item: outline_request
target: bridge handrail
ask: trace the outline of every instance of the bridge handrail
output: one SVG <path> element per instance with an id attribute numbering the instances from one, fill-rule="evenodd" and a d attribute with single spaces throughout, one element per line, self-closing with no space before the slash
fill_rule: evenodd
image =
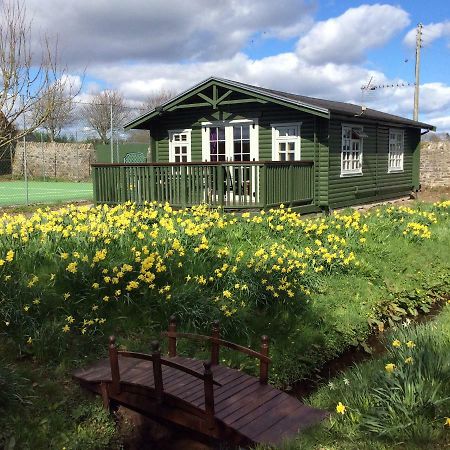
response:
<path id="1" fill-rule="evenodd" d="M 203 381 L 205 381 L 206 375 L 179 364 L 161 357 L 160 360 L 161 364 L 171 367 L 177 370 L 179 370 Z M 154 362 L 153 356 L 151 355 L 138 352 L 122 351 L 117 351 L 118 355 L 123 357 L 140 359 Z M 221 384 L 214 380 L 213 379 L 213 384 L 218 386 L 222 386 Z"/>
<path id="2" fill-rule="evenodd" d="M 211 428 L 214 426 L 214 384 L 221 386 L 220 384 L 214 381 L 210 362 L 203 362 L 204 372 L 205 373 L 201 374 L 191 369 L 174 362 L 161 358 L 159 343 L 156 341 L 152 341 L 152 354 L 150 355 L 138 352 L 120 351 L 117 349 L 114 336 L 110 336 L 109 343 L 109 356 L 111 372 L 111 391 L 115 394 L 120 394 L 121 390 L 119 359 L 119 355 L 125 357 L 134 358 L 151 361 L 152 365 L 155 397 L 157 403 L 163 402 L 164 388 L 164 382 L 162 374 L 162 365 L 166 365 L 193 376 L 203 381 L 204 389 L 205 418 Z"/>
<path id="3" fill-rule="evenodd" d="M 220 345 L 245 354 L 251 357 L 259 359 L 260 363 L 260 382 L 267 385 L 268 379 L 269 365 L 271 361 L 269 357 L 269 338 L 265 335 L 261 337 L 261 352 L 221 339 L 220 334 L 219 321 L 213 321 L 212 336 L 189 333 L 180 333 L 176 331 L 176 317 L 171 315 L 169 323 L 168 331 L 160 333 L 164 337 L 168 337 L 169 357 L 175 357 L 177 354 L 177 338 L 183 338 L 211 342 L 211 365 L 219 365 L 219 357 Z"/>
<path id="4" fill-rule="evenodd" d="M 219 344 L 220 345 L 240 352 L 252 357 L 254 357 L 262 361 L 270 363 L 272 359 L 265 355 L 250 348 L 242 346 L 238 344 L 225 340 L 211 336 L 202 335 L 190 333 L 170 332 L 166 331 L 161 333 L 161 336 L 171 338 L 183 338 L 195 340 L 208 341 Z"/>

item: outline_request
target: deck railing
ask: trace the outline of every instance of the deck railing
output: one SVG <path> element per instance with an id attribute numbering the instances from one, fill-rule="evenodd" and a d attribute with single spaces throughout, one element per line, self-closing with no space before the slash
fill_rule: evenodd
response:
<path id="1" fill-rule="evenodd" d="M 246 162 L 158 163 L 132 164 L 93 164 L 94 199 L 98 203 L 115 204 L 131 201 L 141 204 L 147 201 L 167 202 L 176 207 L 187 207 L 202 203 L 206 203 L 214 207 L 223 207 L 229 209 L 263 208 L 284 203 L 292 206 L 313 204 L 314 195 L 314 163 L 310 161 L 280 162 L 263 161 Z"/>

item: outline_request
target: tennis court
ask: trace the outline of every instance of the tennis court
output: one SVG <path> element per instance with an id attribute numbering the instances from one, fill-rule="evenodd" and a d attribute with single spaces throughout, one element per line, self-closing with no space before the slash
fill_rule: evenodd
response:
<path id="1" fill-rule="evenodd" d="M 25 181 L 21 180 L 17 181 L 0 181 L 0 206 L 8 206 L 41 203 L 52 203 L 89 200 L 93 200 L 93 188 L 92 183 L 86 182 L 80 182 L 34 181 L 28 181 L 28 202 L 27 199 L 27 189 Z"/>

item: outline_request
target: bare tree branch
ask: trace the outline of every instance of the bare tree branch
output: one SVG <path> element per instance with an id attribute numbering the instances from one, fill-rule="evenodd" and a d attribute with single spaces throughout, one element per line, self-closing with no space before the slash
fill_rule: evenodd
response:
<path id="1" fill-rule="evenodd" d="M 125 105 L 123 95 L 116 91 L 108 90 L 95 95 L 90 103 L 84 106 L 83 110 L 83 114 L 90 125 L 98 134 L 103 143 L 107 143 L 109 142 L 111 126 L 111 108 L 112 106 L 113 130 L 122 129 L 129 116 L 128 108 Z"/>
<path id="2" fill-rule="evenodd" d="M 33 54 L 32 49 L 31 22 L 27 17 L 25 3 L 21 0 L 0 0 L 0 109 L 2 116 L 0 123 L 0 148 L 31 133 L 44 123 L 52 114 L 56 105 L 55 101 L 45 102 L 45 106 L 38 107 L 43 97 L 56 98 L 63 87 L 66 91 L 70 78 L 66 76 L 67 70 L 59 67 L 58 60 L 58 47 L 56 42 L 53 47 L 46 36 L 42 37 L 38 54 Z M 11 133 L 11 127 L 15 128 L 15 133 Z"/>
<path id="3" fill-rule="evenodd" d="M 151 94 L 144 100 L 143 104 L 143 108 L 147 110 L 151 110 L 157 107 L 162 105 L 164 103 L 177 95 L 175 91 L 167 89 L 162 89 Z"/>
<path id="4" fill-rule="evenodd" d="M 33 113 L 34 117 L 39 118 L 47 114 L 47 118 L 42 122 L 41 127 L 45 129 L 49 137 L 51 142 L 54 142 L 59 136 L 63 128 L 71 123 L 73 120 L 74 101 L 73 103 L 74 94 L 72 86 L 67 86 L 65 82 L 57 81 L 51 88 L 44 92 L 39 100 L 36 104 Z"/>

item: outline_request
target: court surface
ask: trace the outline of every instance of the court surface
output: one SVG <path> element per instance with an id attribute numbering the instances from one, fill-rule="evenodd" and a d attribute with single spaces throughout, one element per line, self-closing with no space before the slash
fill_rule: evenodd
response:
<path id="1" fill-rule="evenodd" d="M 86 182 L 80 182 L 34 181 L 28 181 L 28 204 L 43 203 L 52 203 L 89 200 L 93 200 L 93 190 L 92 183 Z M 0 206 L 24 205 L 27 204 L 27 191 L 25 181 L 21 180 L 17 181 L 0 181 Z"/>

